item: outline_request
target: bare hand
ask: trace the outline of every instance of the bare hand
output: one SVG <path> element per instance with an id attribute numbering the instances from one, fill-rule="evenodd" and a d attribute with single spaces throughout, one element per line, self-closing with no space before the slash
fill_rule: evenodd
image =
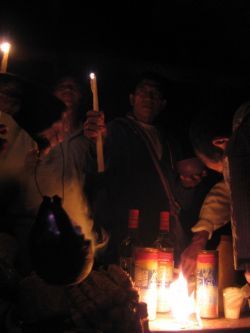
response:
<path id="1" fill-rule="evenodd" d="M 248 282 L 249 285 L 250 283 L 250 264 L 247 264 L 246 266 L 245 275 L 244 273 L 247 282 Z"/>
<path id="2" fill-rule="evenodd" d="M 63 142 L 66 136 L 69 132 L 69 129 L 67 115 L 64 113 L 61 119 L 56 122 L 49 128 L 40 133 L 39 132 L 39 137 L 43 139 L 45 144 L 41 147 L 39 147 L 40 155 L 47 155 L 50 151 L 53 148 L 60 143 Z"/>
<path id="3" fill-rule="evenodd" d="M 184 250 L 181 256 L 181 263 L 180 267 L 185 277 L 188 278 L 192 275 L 195 274 L 196 268 L 196 263 L 197 257 L 200 251 L 204 250 L 207 242 L 208 236 L 208 232 L 204 230 L 196 233 L 195 234 L 190 245 Z"/>
<path id="4" fill-rule="evenodd" d="M 100 132 L 103 137 L 105 137 L 107 132 L 107 128 L 106 127 L 104 114 L 103 112 L 89 111 L 87 113 L 87 119 L 84 123 L 83 130 L 84 128 L 84 133 L 85 137 L 90 138 L 88 139 L 96 140 L 97 137 L 99 132 Z"/>
<path id="5" fill-rule="evenodd" d="M 207 174 L 206 171 L 204 171 L 200 174 L 194 174 L 190 176 L 180 175 L 180 179 L 183 186 L 183 187 L 188 188 L 192 188 L 197 186 Z"/>
<path id="6" fill-rule="evenodd" d="M 197 186 L 207 174 L 205 165 L 197 158 L 187 158 L 189 159 L 182 160 L 177 163 L 177 169 L 182 185 L 186 188 L 191 188 Z"/>

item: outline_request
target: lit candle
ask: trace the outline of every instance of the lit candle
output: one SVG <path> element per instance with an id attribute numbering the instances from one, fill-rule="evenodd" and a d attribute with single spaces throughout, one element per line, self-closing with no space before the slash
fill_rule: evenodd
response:
<path id="1" fill-rule="evenodd" d="M 97 155 L 97 162 L 98 172 L 103 172 L 105 168 L 104 165 L 103 148 L 102 137 L 100 132 L 99 130 L 97 137 L 96 145 Z M 91 73 L 90 76 L 91 89 L 93 97 L 93 110 L 98 112 L 99 110 L 99 104 L 98 97 L 97 84 L 96 75 L 93 73 Z"/>
<path id="2" fill-rule="evenodd" d="M 97 84 L 96 75 L 93 73 L 90 74 L 91 84 L 91 88 L 93 96 L 93 110 L 95 111 L 99 111 L 99 104 L 98 97 Z"/>
<path id="3" fill-rule="evenodd" d="M 5 42 L 0 45 L 1 50 L 3 53 L 3 55 L 1 63 L 1 72 L 6 72 L 7 70 L 8 60 L 10 48 L 11 47 L 10 43 L 6 42 Z"/>

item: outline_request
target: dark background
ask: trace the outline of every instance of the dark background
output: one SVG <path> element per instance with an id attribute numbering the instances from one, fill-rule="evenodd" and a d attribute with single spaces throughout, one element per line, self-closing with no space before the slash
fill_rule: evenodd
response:
<path id="1" fill-rule="evenodd" d="M 168 81 L 168 116 L 165 120 L 178 129 L 186 128 L 192 116 L 208 103 L 221 102 L 230 115 L 238 106 L 249 98 L 250 92 L 250 6 L 249 1 L 212 0 L 136 1 L 118 1 L 113 4 L 109 1 L 100 1 L 84 2 L 51 0 L 51 1 L 16 2 L 10 1 L 6 4 L 1 4 L 0 21 L 0 32 L 2 36 L 9 38 L 13 45 L 10 55 L 8 71 L 49 86 L 60 72 L 69 69 L 76 71 L 85 84 L 86 99 L 90 104 L 88 75 L 92 71 L 96 72 L 98 83 L 100 104 L 108 119 L 125 112 L 128 108 L 128 96 L 130 83 L 135 75 L 143 70 L 153 70 L 162 73 Z"/>

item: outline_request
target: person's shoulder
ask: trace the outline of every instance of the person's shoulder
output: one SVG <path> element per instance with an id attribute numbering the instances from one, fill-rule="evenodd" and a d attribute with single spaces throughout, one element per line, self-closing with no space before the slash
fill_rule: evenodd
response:
<path id="1" fill-rule="evenodd" d="M 233 118 L 233 132 L 237 130 L 242 122 L 246 117 L 246 116 L 250 114 L 250 101 L 248 101 L 243 103 L 242 103 L 235 112 Z"/>
<path id="2" fill-rule="evenodd" d="M 117 117 L 111 120 L 107 123 L 107 128 L 109 132 L 110 133 L 123 135 L 121 134 L 129 131 L 127 130 L 134 130 L 136 126 L 135 122 L 131 119 L 129 117 L 123 116 L 119 116 L 121 117 Z"/>

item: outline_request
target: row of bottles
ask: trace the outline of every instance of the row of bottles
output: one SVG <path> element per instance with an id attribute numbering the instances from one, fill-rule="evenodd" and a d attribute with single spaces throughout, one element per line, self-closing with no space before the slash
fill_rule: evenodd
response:
<path id="1" fill-rule="evenodd" d="M 120 248 L 120 266 L 133 277 L 133 258 L 134 248 L 138 246 L 140 246 L 140 241 L 138 237 L 139 215 L 139 210 L 137 209 L 131 209 L 129 210 L 128 221 L 128 231 L 126 236 L 121 243 Z"/>
<path id="2" fill-rule="evenodd" d="M 134 248 L 142 246 L 141 241 L 138 236 L 139 218 L 139 209 L 130 209 L 128 216 L 128 232 L 126 236 L 121 243 L 120 248 L 120 266 L 132 276 L 133 276 L 133 264 Z M 161 211 L 160 214 L 160 220 L 159 231 L 158 235 L 156 239 L 153 243 L 151 247 L 158 249 L 161 253 L 159 257 L 162 263 L 167 259 L 168 261 L 168 255 L 167 257 L 162 253 L 171 253 L 170 257 L 173 258 L 173 248 L 169 234 L 170 226 L 169 211 Z"/>
<path id="3" fill-rule="evenodd" d="M 159 232 L 157 237 L 150 248 L 144 248 L 138 236 L 139 218 L 139 209 L 130 209 L 128 216 L 128 234 L 121 243 L 120 252 L 120 264 L 123 269 L 128 272 L 143 294 L 143 289 L 148 289 L 150 281 L 154 281 L 155 274 L 155 287 L 163 292 L 159 292 L 157 298 L 157 312 L 165 312 L 169 311 L 166 299 L 168 297 L 166 294 L 169 286 L 173 280 L 174 264 L 174 252 L 169 233 L 170 229 L 169 212 L 165 211 L 160 212 L 160 217 Z M 216 309 L 211 314 L 204 313 L 202 317 L 217 317 L 217 311 L 223 312 L 222 290 L 226 287 L 235 285 L 236 279 L 236 272 L 233 266 L 233 262 L 232 241 L 230 236 L 222 235 L 220 243 L 215 252 L 218 252 L 217 267 L 218 280 L 216 284 L 218 292 L 218 296 Z M 213 264 L 209 262 L 207 269 Z"/>
<path id="4" fill-rule="evenodd" d="M 124 270 L 128 272 L 133 279 L 137 288 L 140 289 L 141 300 L 144 301 L 143 296 L 143 291 L 147 291 L 151 283 L 155 283 L 156 290 L 167 290 L 173 280 L 174 262 L 174 252 L 169 234 L 170 228 L 170 218 L 168 210 L 160 212 L 160 218 L 159 231 L 158 235 L 150 248 L 143 247 L 138 236 L 139 216 L 139 209 L 130 209 L 128 216 L 128 233 L 122 242 L 120 248 L 120 265 Z M 157 300 L 157 306 L 158 312 L 166 312 L 170 310 L 165 299 L 163 301 L 163 296 L 167 296 L 163 293 L 158 293 Z"/>

